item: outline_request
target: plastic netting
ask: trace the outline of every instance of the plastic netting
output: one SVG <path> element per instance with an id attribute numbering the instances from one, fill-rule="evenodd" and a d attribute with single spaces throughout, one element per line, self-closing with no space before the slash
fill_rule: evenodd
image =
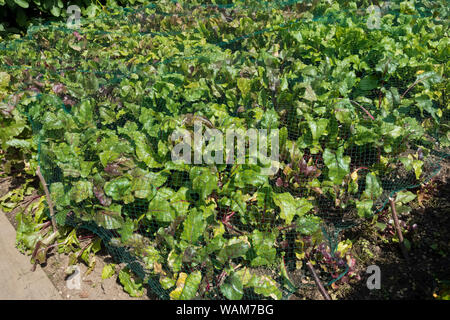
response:
<path id="1" fill-rule="evenodd" d="M 91 19 L 82 19 L 80 29 L 71 29 L 61 22 L 30 28 L 25 39 L 2 43 L 3 69 L 24 81 L 15 96 L 31 124 L 39 149 L 39 163 L 52 195 L 58 223 L 91 230 L 100 236 L 111 254 L 148 283 L 152 291 L 162 298 L 239 299 L 286 298 L 303 285 L 302 279 L 308 272 L 304 265 L 306 247 L 322 246 L 336 265 L 320 272 L 322 280 L 329 285 L 345 276 L 349 269 L 348 262 L 336 253 L 342 230 L 355 226 L 385 209 L 388 198 L 403 190 L 424 184 L 439 172 L 441 162 L 448 156 L 450 111 L 446 99 L 448 62 L 447 9 L 442 2 L 389 2 L 387 6 L 369 8 L 370 3 L 342 1 L 276 1 L 190 2 L 158 1 L 144 7 L 111 10 Z M 257 164 L 245 163 L 182 164 L 170 158 L 176 142 L 170 137 L 180 127 L 194 137 L 194 121 L 202 125 L 200 135 L 212 129 L 224 134 L 229 129 L 255 129 L 279 136 L 279 170 L 274 174 L 264 174 L 265 165 L 258 154 Z"/>

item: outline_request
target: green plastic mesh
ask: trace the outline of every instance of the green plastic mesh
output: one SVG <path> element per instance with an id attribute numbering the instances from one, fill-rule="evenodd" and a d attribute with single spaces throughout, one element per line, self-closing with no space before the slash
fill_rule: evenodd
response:
<path id="1" fill-rule="evenodd" d="M 303 285 L 301 280 L 308 272 L 301 262 L 303 249 L 309 245 L 328 252 L 335 269 L 319 272 L 322 279 L 328 286 L 345 276 L 349 269 L 348 262 L 336 253 L 342 230 L 358 225 L 385 209 L 388 198 L 405 189 L 418 187 L 433 178 L 448 155 L 450 110 L 446 98 L 449 44 L 440 38 L 448 24 L 447 8 L 441 2 L 391 2 L 380 11 L 380 20 L 367 10 L 369 3 L 341 1 L 232 1 L 190 2 L 158 1 L 144 7 L 112 9 L 92 19 L 83 19 L 79 29 L 70 29 L 63 23 L 54 23 L 30 28 L 25 38 L 1 44 L 3 63 L 0 67 L 23 81 L 15 96 L 31 124 L 38 147 L 38 161 L 53 196 L 58 224 L 89 230 L 100 236 L 112 256 L 128 265 L 136 275 L 147 281 L 153 293 L 164 299 L 175 298 L 175 281 L 185 272 L 191 284 L 197 282 L 197 299 L 243 298 L 248 299 L 286 298 Z M 170 136 L 176 128 L 188 128 L 193 117 L 221 131 L 231 128 L 279 130 L 281 169 L 274 175 L 264 175 L 259 172 L 263 165 L 212 164 L 184 165 L 172 162 Z"/>

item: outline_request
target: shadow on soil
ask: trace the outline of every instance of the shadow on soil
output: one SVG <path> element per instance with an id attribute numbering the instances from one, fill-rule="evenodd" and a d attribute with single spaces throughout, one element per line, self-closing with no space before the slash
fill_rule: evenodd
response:
<path id="1" fill-rule="evenodd" d="M 373 252 L 379 252 L 367 262 L 366 267 L 371 264 L 379 266 L 381 271 L 381 289 L 368 290 L 366 283 L 369 274 L 365 274 L 365 269 L 361 273 L 362 280 L 352 285 L 338 298 L 352 300 L 371 300 L 402 299 L 415 300 L 434 299 L 432 295 L 439 290 L 440 282 L 450 279 L 450 192 L 450 182 L 444 178 L 449 178 L 449 170 L 448 165 L 435 180 L 431 199 L 424 203 L 424 208 L 413 209 L 410 213 L 400 218 L 410 226 L 417 225 L 414 231 L 405 232 L 404 236 L 412 244 L 409 253 L 409 263 L 405 261 L 397 243 L 382 243 L 379 238 L 368 238 L 367 234 L 362 230 L 351 231 L 343 237 L 357 240 L 358 238 L 365 237 L 369 242 L 371 248 L 378 248 Z M 414 194 L 418 189 L 411 190 Z"/>

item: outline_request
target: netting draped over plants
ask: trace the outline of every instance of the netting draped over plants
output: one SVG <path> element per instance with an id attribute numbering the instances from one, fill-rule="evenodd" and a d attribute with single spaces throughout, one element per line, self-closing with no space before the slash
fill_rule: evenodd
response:
<path id="1" fill-rule="evenodd" d="M 393 1 L 375 10 L 364 1 L 214 1 L 156 1 L 145 7 L 110 10 L 93 19 L 83 19 L 79 30 L 58 23 L 30 28 L 26 38 L 2 44 L 2 69 L 20 84 L 15 95 L 4 100 L 3 107 L 10 112 L 15 105 L 30 119 L 38 148 L 38 162 L 50 189 L 58 224 L 88 229 L 99 235 L 110 253 L 148 283 L 161 298 L 182 299 L 234 299 L 285 298 L 301 286 L 306 260 L 325 259 L 328 269 L 320 274 L 329 285 L 347 275 L 352 266 L 338 246 L 340 232 L 372 217 L 384 209 L 389 197 L 398 194 L 397 203 L 406 202 L 411 193 L 402 191 L 426 182 L 438 172 L 450 146 L 448 93 L 448 9 L 442 1 Z M 258 162 L 232 163 L 210 163 L 190 164 L 173 161 L 172 152 L 178 142 L 170 137 L 179 128 L 195 137 L 194 122 L 203 124 L 200 135 L 212 129 L 224 134 L 213 141 L 225 141 L 225 131 L 257 129 L 279 138 L 278 171 L 274 174 L 265 174 L 267 166 L 258 152 Z M 213 156 L 226 149 L 205 140 L 205 145 L 215 146 Z"/>

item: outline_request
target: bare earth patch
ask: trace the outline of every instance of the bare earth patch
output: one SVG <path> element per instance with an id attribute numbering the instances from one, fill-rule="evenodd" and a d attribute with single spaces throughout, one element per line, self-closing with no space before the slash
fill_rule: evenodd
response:
<path id="1" fill-rule="evenodd" d="M 66 282 L 70 277 L 65 273 L 69 260 L 68 256 L 64 254 L 55 254 L 48 258 L 46 265 L 42 267 L 64 299 L 73 300 L 145 300 L 150 299 L 147 293 L 147 288 L 145 288 L 145 292 L 143 296 L 139 298 L 134 298 L 124 291 L 122 286 L 118 282 L 118 277 L 117 273 L 110 278 L 102 280 L 102 271 L 105 264 L 114 263 L 110 256 L 103 253 L 96 254 L 96 264 L 94 269 L 90 273 L 86 275 L 88 269 L 86 265 L 82 263 L 77 264 L 80 270 L 81 278 L 81 284 L 80 289 L 70 289 Z M 119 270 L 119 265 L 117 265 L 115 270 Z"/>

